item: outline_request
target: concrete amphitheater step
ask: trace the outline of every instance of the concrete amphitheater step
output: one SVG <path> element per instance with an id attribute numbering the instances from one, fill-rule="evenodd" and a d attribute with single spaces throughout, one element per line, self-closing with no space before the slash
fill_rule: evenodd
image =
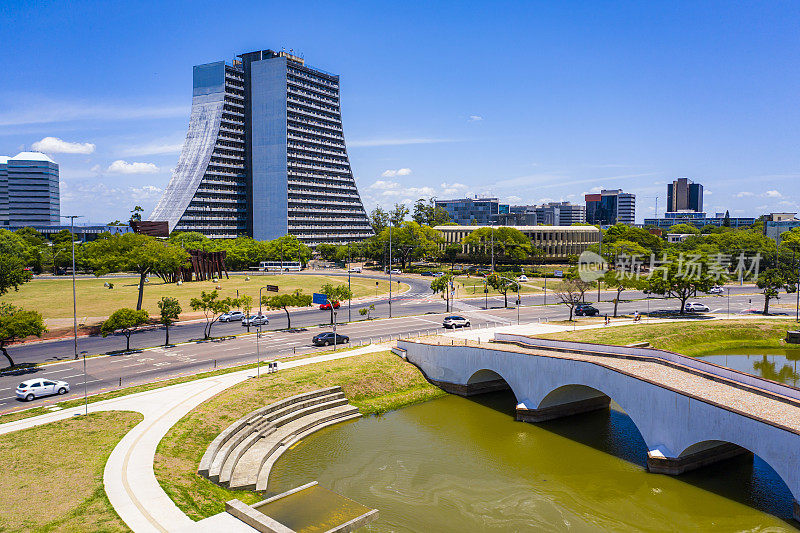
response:
<path id="1" fill-rule="evenodd" d="M 287 440 L 279 444 L 269 455 L 264 457 L 263 461 L 258 471 L 255 487 L 255 491 L 266 491 L 271 470 L 275 463 L 285 451 L 298 441 L 315 432 L 335 424 L 360 418 L 361 416 L 357 408 L 351 406 L 351 409 L 344 411 L 341 415 L 316 424 L 301 431 L 292 436 Z"/>
<path id="2" fill-rule="evenodd" d="M 228 455 L 250 432 L 248 426 L 264 416 L 268 416 L 277 411 L 283 410 L 292 405 L 324 396 L 341 393 L 341 388 L 336 386 L 303 393 L 278 401 L 249 413 L 232 424 L 218 435 L 207 448 L 199 464 L 198 473 L 216 480 Z"/>
<path id="3" fill-rule="evenodd" d="M 274 437 L 277 443 L 287 435 L 291 435 L 297 428 L 315 424 L 317 419 L 325 419 L 325 413 L 331 412 L 338 413 L 337 409 L 343 406 L 348 407 L 347 398 L 336 398 L 324 403 L 318 403 L 299 410 L 289 412 L 270 423 L 272 428 L 275 428 Z M 230 483 L 237 464 L 250 447 L 260 440 L 262 435 L 253 433 L 243 439 L 229 454 L 217 479 L 211 479 L 224 485 Z"/>

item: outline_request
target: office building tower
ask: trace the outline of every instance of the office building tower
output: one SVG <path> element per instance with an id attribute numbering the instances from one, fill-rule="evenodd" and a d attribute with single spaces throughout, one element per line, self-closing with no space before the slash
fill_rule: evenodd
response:
<path id="1" fill-rule="evenodd" d="M 35 226 L 51 226 L 60 224 L 59 166 L 45 154 L 38 152 L 22 152 L 13 157 L 0 157 L 0 226 L 16 227 Z"/>
<path id="2" fill-rule="evenodd" d="M 167 220 L 170 231 L 196 231 L 213 238 L 227 238 L 248 235 L 258 240 L 273 239 L 289 233 L 311 247 L 321 243 L 342 244 L 365 239 L 373 234 L 353 177 L 345 144 L 340 110 L 339 77 L 306 65 L 304 59 L 291 53 L 266 50 L 242 54 L 230 64 L 222 61 L 194 67 L 192 109 L 186 141 L 171 180 L 149 220 Z"/>
<path id="3" fill-rule="evenodd" d="M 572 204 L 568 202 L 550 202 L 536 207 L 537 223 L 547 225 L 569 226 L 573 224 L 582 223 L 586 222 L 586 210 L 585 206 Z"/>
<path id="4" fill-rule="evenodd" d="M 509 213 L 509 205 L 500 203 L 498 199 L 489 197 L 481 198 L 476 196 L 473 198 L 468 198 L 448 200 L 435 200 L 435 206 L 444 209 L 448 214 L 453 222 L 457 224 L 466 225 L 476 224 L 481 225 L 489 225 L 497 222 L 498 215 Z"/>
<path id="5" fill-rule="evenodd" d="M 699 212 L 703 212 L 703 186 L 698 183 L 694 183 L 687 178 L 680 178 L 667 185 L 667 212 L 673 212 L 688 211 Z"/>
<path id="6" fill-rule="evenodd" d="M 586 208 L 585 212 L 586 222 L 590 224 L 606 226 L 621 223 L 632 225 L 635 220 L 635 195 L 630 193 L 625 193 L 620 189 L 615 190 L 603 190 L 598 194 L 589 194 L 585 195 Z"/>

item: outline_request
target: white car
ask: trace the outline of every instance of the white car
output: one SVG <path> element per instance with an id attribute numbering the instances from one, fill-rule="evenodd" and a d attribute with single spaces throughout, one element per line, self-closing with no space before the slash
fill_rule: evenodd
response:
<path id="1" fill-rule="evenodd" d="M 724 291 L 723 287 L 717 286 L 716 286 L 709 289 L 708 294 L 717 295 L 723 295 Z"/>
<path id="2" fill-rule="evenodd" d="M 522 274 L 516 278 L 516 281 L 521 282 L 528 282 L 528 279 L 526 275 Z"/>
<path id="3" fill-rule="evenodd" d="M 437 272 L 433 274 L 433 277 L 441 277 L 445 275 L 444 272 Z"/>
<path id="4" fill-rule="evenodd" d="M 31 401 L 35 398 L 57 394 L 60 395 L 66 394 L 70 389 L 69 383 L 62 381 L 54 381 L 38 378 L 40 379 L 32 379 L 21 383 L 16 390 L 16 398 Z"/>
<path id="5" fill-rule="evenodd" d="M 362 272 L 362 268 L 359 266 L 355 266 L 357 267 L 351 267 L 349 270 L 350 273 L 360 273 Z"/>
<path id="6" fill-rule="evenodd" d="M 397 275 L 402 274 L 402 271 L 399 269 L 393 269 L 389 272 L 392 274 Z"/>
<path id="7" fill-rule="evenodd" d="M 710 312 L 710 308 L 706 305 L 702 303 L 698 302 L 687 302 L 684 308 L 684 312 Z"/>
<path id="8" fill-rule="evenodd" d="M 460 316 L 447 316 L 443 321 L 443 327 L 453 329 L 457 327 L 470 327 L 470 323 L 468 319 Z"/>
<path id="9" fill-rule="evenodd" d="M 219 322 L 231 322 L 240 320 L 244 318 L 244 313 L 240 311 L 230 311 L 232 312 L 225 313 L 219 317 Z"/>
<path id="10" fill-rule="evenodd" d="M 268 318 L 264 315 L 251 315 L 251 316 L 243 318 L 241 322 L 242 326 L 261 326 L 269 324 Z"/>

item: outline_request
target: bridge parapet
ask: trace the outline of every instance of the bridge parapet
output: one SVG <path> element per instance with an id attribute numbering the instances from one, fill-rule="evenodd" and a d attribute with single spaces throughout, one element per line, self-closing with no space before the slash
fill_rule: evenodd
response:
<path id="1" fill-rule="evenodd" d="M 796 503 L 800 498 L 800 401 L 788 395 L 797 389 L 786 391 L 766 380 L 752 381 L 736 379 L 683 364 L 684 357 L 666 351 L 667 357 L 654 357 L 651 350 L 588 344 L 591 350 L 572 344 L 524 346 L 500 343 L 483 344 L 440 337 L 398 341 L 398 346 L 406 350 L 407 360 L 417 365 L 431 381 L 456 394 L 469 395 L 508 386 L 517 400 L 517 419 L 536 422 L 607 407 L 611 398 L 622 407 L 639 430 L 648 448 L 648 469 L 655 473 L 677 474 L 743 453 L 753 452 L 767 462 L 787 484 L 795 499 L 794 516 L 800 521 L 800 508 Z M 769 388 L 754 386 L 761 381 L 765 381 Z"/>

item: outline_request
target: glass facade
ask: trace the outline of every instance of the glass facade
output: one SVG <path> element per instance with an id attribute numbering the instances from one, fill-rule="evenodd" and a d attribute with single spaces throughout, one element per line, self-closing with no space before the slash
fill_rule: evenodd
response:
<path id="1" fill-rule="evenodd" d="M 59 225 L 60 219 L 59 166 L 44 154 L 37 152 L 23 152 L 11 158 L 0 158 L 0 226 L 14 227 Z"/>
<path id="2" fill-rule="evenodd" d="M 603 190 L 598 194 L 589 194 L 585 195 L 585 212 L 586 222 L 590 224 L 601 225 L 612 225 L 618 223 L 623 223 L 629 225 L 633 225 L 635 221 L 635 195 L 630 193 L 625 193 L 620 189 L 617 190 Z"/>
<path id="3" fill-rule="evenodd" d="M 344 140 L 339 103 L 339 77 L 304 65 L 304 60 L 290 54 L 267 50 L 243 54 L 230 65 L 221 62 L 195 67 L 192 118 L 180 162 L 167 189 L 150 219 L 170 221 L 170 230 L 197 231 L 212 237 L 233 237 L 244 234 L 260 240 L 271 239 L 289 233 L 311 246 L 323 243 L 339 244 L 363 240 L 373 234 L 352 174 Z"/>

